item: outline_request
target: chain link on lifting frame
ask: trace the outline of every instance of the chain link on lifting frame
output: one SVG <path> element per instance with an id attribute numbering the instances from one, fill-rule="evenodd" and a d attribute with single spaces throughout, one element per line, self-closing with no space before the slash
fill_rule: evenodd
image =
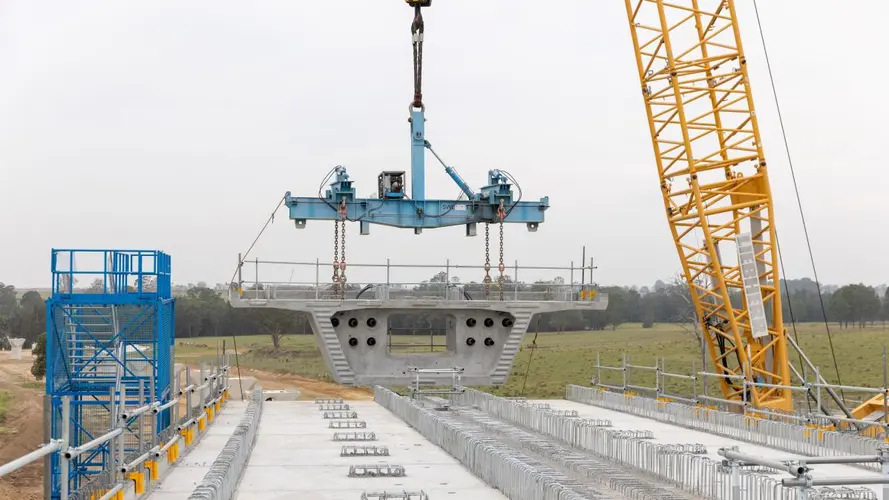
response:
<path id="1" fill-rule="evenodd" d="M 499 260 L 498 267 L 499 275 L 498 279 L 499 297 L 500 302 L 504 300 L 505 263 L 504 262 L 504 220 L 506 214 L 501 201 L 497 211 L 497 217 L 499 225 Z M 485 275 L 483 280 L 485 296 L 485 300 L 490 300 L 490 289 L 492 281 L 490 274 L 491 267 L 490 260 L 490 223 L 485 223 L 485 262 L 484 267 Z"/>
<path id="2" fill-rule="evenodd" d="M 347 279 L 345 274 L 346 266 L 346 233 L 347 207 L 344 199 L 337 210 L 341 219 L 335 220 L 334 243 L 333 276 L 332 276 L 334 292 L 341 300 L 345 300 L 345 291 Z"/>
<path id="3" fill-rule="evenodd" d="M 485 223 L 485 262 L 484 267 L 485 275 L 483 281 L 484 286 L 485 300 L 489 300 L 491 279 L 490 274 L 490 243 L 489 245 L 490 232 L 489 223 Z"/>
<path id="4" fill-rule="evenodd" d="M 503 286 L 504 284 L 504 273 L 505 269 L 504 258 L 504 225 L 505 213 L 502 199 L 501 199 L 497 214 L 499 219 L 499 263 L 498 267 L 499 273 L 498 283 L 499 287 L 499 300 L 503 302 L 504 296 Z"/>

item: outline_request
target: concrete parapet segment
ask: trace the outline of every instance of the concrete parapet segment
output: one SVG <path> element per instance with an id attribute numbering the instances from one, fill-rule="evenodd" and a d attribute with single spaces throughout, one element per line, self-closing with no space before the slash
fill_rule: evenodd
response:
<path id="1" fill-rule="evenodd" d="M 244 416 L 219 455 L 211 466 L 210 470 L 188 498 L 192 500 L 229 500 L 234 497 L 241 475 L 248 461 L 255 443 L 263 406 L 264 394 L 261 388 L 257 387 L 254 391 Z"/>

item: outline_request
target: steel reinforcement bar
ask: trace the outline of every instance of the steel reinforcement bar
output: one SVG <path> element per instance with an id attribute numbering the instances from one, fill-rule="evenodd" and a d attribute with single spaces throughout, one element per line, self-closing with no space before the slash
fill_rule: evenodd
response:
<path id="1" fill-rule="evenodd" d="M 256 440 L 257 432 L 263 408 L 262 388 L 256 387 L 243 417 L 224 447 L 200 483 L 189 496 L 189 500 L 231 500 L 234 496 L 242 473 L 248 461 Z"/>
<path id="2" fill-rule="evenodd" d="M 455 404 L 475 407 L 484 412 L 508 422 L 524 427 L 633 469 L 650 474 L 667 484 L 673 485 L 683 490 L 709 499 L 720 500 L 731 498 L 732 475 L 717 462 L 706 457 L 677 450 L 673 447 L 623 435 L 616 430 L 589 425 L 580 419 L 565 417 L 517 403 L 479 391 L 468 389 L 463 395 L 455 397 Z M 745 500 L 797 500 L 798 490 L 783 487 L 776 479 L 757 473 L 745 473 L 738 478 Z"/>
<path id="3" fill-rule="evenodd" d="M 880 440 L 808 426 L 755 417 L 673 402 L 664 402 L 649 398 L 619 394 L 592 388 L 570 385 L 566 389 L 566 399 L 573 401 L 631 414 L 679 426 L 785 451 L 809 456 L 830 455 L 875 455 L 879 453 Z M 880 464 L 851 464 L 858 467 L 880 471 Z"/>
<path id="4" fill-rule="evenodd" d="M 417 430 L 432 443 L 442 448 L 458 460 L 478 477 L 514 500 L 586 500 L 584 496 L 576 493 L 560 483 L 556 472 L 525 461 L 514 451 L 491 437 L 480 436 L 451 424 L 433 413 L 419 406 L 412 400 L 402 397 L 383 387 L 374 386 L 374 401 L 383 406 Z"/>
<path id="5" fill-rule="evenodd" d="M 609 429 L 584 424 L 582 420 L 560 416 L 473 390 L 457 398 L 460 403 L 478 407 L 482 411 L 595 454 L 611 461 L 654 476 L 685 491 L 710 499 L 730 498 L 732 484 L 730 475 L 719 463 L 702 456 L 678 452 L 665 446 L 639 439 L 624 437 Z M 428 439 L 455 457 L 481 479 L 515 499 L 569 500 L 583 497 L 570 489 L 570 480 L 563 484 L 558 481 L 559 474 L 537 464 L 522 461 L 518 453 L 506 447 L 493 436 L 485 438 L 459 429 L 441 417 L 384 388 L 374 387 L 375 400 L 415 428 Z M 759 474 L 749 473 L 738 478 L 745 495 L 743 500 L 797 500 L 797 490 L 782 487 L 779 481 Z"/>

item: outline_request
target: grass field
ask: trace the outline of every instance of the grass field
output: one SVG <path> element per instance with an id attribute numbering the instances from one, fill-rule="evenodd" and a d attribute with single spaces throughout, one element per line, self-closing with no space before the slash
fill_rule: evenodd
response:
<path id="1" fill-rule="evenodd" d="M 624 324 L 617 329 L 597 332 L 543 333 L 538 336 L 535 349 L 531 349 L 534 334 L 527 334 L 507 384 L 492 391 L 501 395 L 552 398 L 564 396 L 565 384 L 588 385 L 596 371 L 594 367 L 598 352 L 604 365 L 619 365 L 624 352 L 630 356 L 633 364 L 653 366 L 656 358 L 666 357 L 668 372 L 690 373 L 692 361 L 700 360 L 700 347 L 692 334 L 675 325 L 658 325 L 647 330 L 636 324 Z M 313 335 L 284 336 L 279 353 L 272 350 L 269 336 L 238 337 L 237 343 L 240 365 L 266 371 L 301 375 L 327 381 L 331 380 Z M 840 329 L 831 324 L 832 339 L 843 384 L 881 387 L 883 383 L 883 364 L 881 356 L 883 346 L 889 343 L 889 329 L 879 326 L 862 329 Z M 799 343 L 812 361 L 819 366 L 827 379 L 836 383 L 836 375 L 824 324 L 797 325 Z M 231 337 L 190 339 L 177 342 L 177 361 L 214 361 L 217 343 L 225 340 L 227 349 L 232 347 Z M 640 373 L 633 375 L 633 382 L 642 385 L 653 385 L 654 377 Z M 620 373 L 602 372 L 602 382 L 620 385 Z M 668 390 L 683 393 L 689 393 L 689 383 L 668 385 Z M 794 354 L 791 362 L 799 364 Z"/>
<path id="2" fill-rule="evenodd" d="M 5 421 L 8 410 L 12 401 L 12 396 L 10 392 L 6 391 L 0 391 L 0 429 L 2 429 L 2 425 Z"/>

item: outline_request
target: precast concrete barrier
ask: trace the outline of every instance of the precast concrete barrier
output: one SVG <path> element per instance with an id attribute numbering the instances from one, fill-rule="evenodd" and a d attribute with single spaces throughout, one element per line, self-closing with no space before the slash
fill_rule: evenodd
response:
<path id="1" fill-rule="evenodd" d="M 189 496 L 189 500 L 231 500 L 234 496 L 242 473 L 248 461 L 256 440 L 257 432 L 263 408 L 263 395 L 261 387 L 255 387 L 244 416 L 201 482 Z"/>
<path id="2" fill-rule="evenodd" d="M 672 485 L 686 492 L 709 499 L 722 500 L 732 498 L 733 481 L 731 472 L 720 463 L 703 456 L 604 427 L 594 425 L 592 421 L 562 416 L 468 388 L 463 394 L 454 397 L 455 405 L 474 407 L 489 415 L 556 439 L 566 444 L 638 471 L 650 474 L 666 484 Z M 740 487 L 742 500 L 797 500 L 799 494 L 798 490 L 782 486 L 779 479 L 757 473 L 745 472 L 735 479 L 735 485 Z"/>
<path id="3" fill-rule="evenodd" d="M 615 393 L 593 388 L 569 385 L 565 399 L 639 416 L 687 428 L 793 453 L 809 456 L 838 455 L 878 455 L 881 444 L 880 440 L 793 423 L 771 420 L 680 403 L 658 401 L 654 399 Z M 876 463 L 850 464 L 863 468 L 879 471 L 881 466 Z"/>

